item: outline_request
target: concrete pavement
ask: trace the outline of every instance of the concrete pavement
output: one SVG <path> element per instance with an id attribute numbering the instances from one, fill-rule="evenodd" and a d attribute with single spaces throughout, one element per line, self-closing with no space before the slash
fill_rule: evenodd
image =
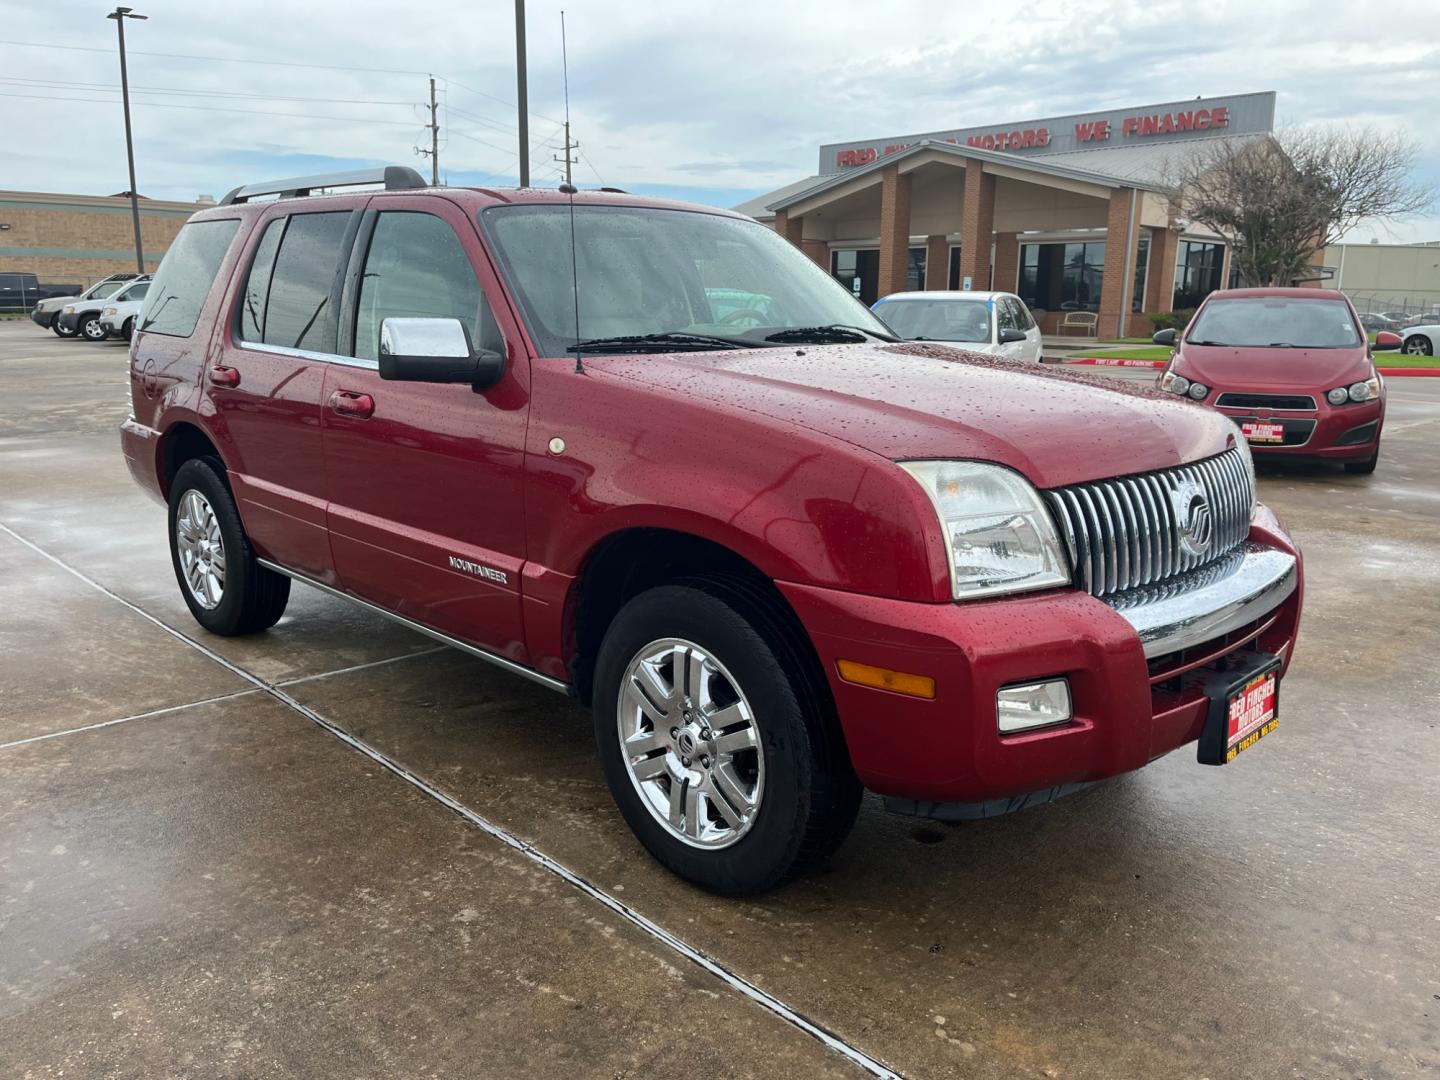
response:
<path id="1" fill-rule="evenodd" d="M 1225 769 L 1201 769 L 1187 751 L 1048 807 L 960 828 L 890 817 L 871 802 L 828 869 L 755 901 L 720 901 L 673 880 L 640 849 L 613 808 L 594 759 L 588 715 L 563 699 L 301 585 L 276 629 L 248 640 L 212 639 L 190 621 L 169 567 L 163 512 L 129 483 L 114 434 L 123 413 L 123 347 L 60 341 L 26 323 L 0 323 L 0 971 L 0 1075 L 584 1075 L 864 1075 L 846 1046 L 907 1076 L 1411 1077 L 1440 1071 L 1440 684 L 1433 659 L 1440 647 L 1440 385 L 1392 383 L 1386 446 L 1373 478 L 1308 468 L 1261 475 L 1261 491 L 1307 548 L 1307 615 L 1278 733 Z M 834 1036 L 830 1046 L 785 1019 L 786 1009 Z M 1153 378 L 1153 373 L 1103 370 L 1096 377 Z"/>

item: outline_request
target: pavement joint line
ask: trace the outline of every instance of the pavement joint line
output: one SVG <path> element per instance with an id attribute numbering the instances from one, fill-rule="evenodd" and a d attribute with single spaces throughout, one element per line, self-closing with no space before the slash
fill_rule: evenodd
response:
<path id="1" fill-rule="evenodd" d="M 451 650 L 449 646 L 439 645 L 410 653 L 402 654 L 339 669 L 277 681 L 273 685 L 277 687 L 287 687 L 387 665 Z"/>
<path id="2" fill-rule="evenodd" d="M 458 815 L 483 832 L 554 875 L 757 1004 L 873 1076 L 887 1080 L 903 1080 L 902 1075 L 687 942 L 526 841 L 493 822 L 437 788 L 382 751 L 347 732 L 276 685 L 265 680 L 175 628 L 0 522 L 0 531 L 235 674 Z"/>
<path id="3" fill-rule="evenodd" d="M 0 743 L 0 751 L 53 739 L 103 729 L 132 721 L 146 719 L 177 712 L 200 706 L 231 700 L 260 692 L 258 687 L 181 704 L 159 708 L 140 713 L 81 726 Z"/>

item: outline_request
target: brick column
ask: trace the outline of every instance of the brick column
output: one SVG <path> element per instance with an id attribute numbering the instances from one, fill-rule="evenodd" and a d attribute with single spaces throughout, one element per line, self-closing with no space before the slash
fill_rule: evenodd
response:
<path id="1" fill-rule="evenodd" d="M 993 276 L 993 288 L 998 291 L 1013 292 L 1018 291 L 1019 249 L 1018 237 L 1016 233 L 1001 233 L 995 235 L 995 258 Z"/>
<path id="2" fill-rule="evenodd" d="M 927 237 L 926 252 L 926 278 L 924 287 L 927 291 L 948 290 L 949 270 L 949 243 L 945 235 L 931 235 Z"/>
<path id="3" fill-rule="evenodd" d="M 801 239 L 800 244 L 801 250 L 815 262 L 829 273 L 831 269 L 831 258 L 829 244 L 823 240 Z"/>
<path id="4" fill-rule="evenodd" d="M 983 162 L 969 159 L 966 163 L 963 198 L 960 265 L 961 287 L 966 276 L 972 277 L 972 289 L 983 290 L 990 288 L 990 262 L 995 194 L 995 176 L 983 173 Z"/>
<path id="5" fill-rule="evenodd" d="M 907 283 L 907 269 L 910 225 L 911 175 L 899 173 L 898 165 L 889 165 L 882 171 L 880 239 L 877 298 L 905 290 Z"/>
<path id="6" fill-rule="evenodd" d="M 1137 220 L 1131 236 L 1132 199 L 1138 215 L 1139 205 L 1134 189 L 1119 188 L 1111 191 L 1107 220 L 1106 255 L 1097 329 L 1098 336 L 1126 336 L 1133 290 L 1133 274 L 1137 259 L 1140 230 Z"/>
<path id="7" fill-rule="evenodd" d="M 1174 287 L 1178 249 L 1178 234 L 1169 228 L 1151 230 L 1151 245 L 1148 257 L 1149 261 L 1148 277 L 1144 308 L 1148 312 L 1167 312 L 1173 310 Z"/>
<path id="8" fill-rule="evenodd" d="M 801 246 L 803 235 L 803 217 L 796 217 L 792 219 L 785 209 L 776 211 L 773 227 L 777 233 L 797 246 Z"/>

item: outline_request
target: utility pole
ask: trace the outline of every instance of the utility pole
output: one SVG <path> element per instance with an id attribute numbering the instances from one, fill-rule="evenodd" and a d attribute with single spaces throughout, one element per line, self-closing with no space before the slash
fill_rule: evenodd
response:
<path id="1" fill-rule="evenodd" d="M 525 0 L 515 0 L 515 30 L 516 34 L 519 159 L 519 183 L 522 188 L 530 186 L 528 124 L 528 101 L 525 34 Z"/>
<path id="2" fill-rule="evenodd" d="M 432 162 L 432 186 L 436 187 L 440 186 L 440 181 L 438 159 L 438 121 L 436 89 L 435 77 L 431 76 L 429 80 L 431 124 L 426 125 L 431 132 L 431 148 L 427 151 L 416 146 L 416 153 L 422 156 L 430 155 Z"/>
<path id="3" fill-rule="evenodd" d="M 575 160 L 571 155 L 571 151 L 577 149 L 580 143 L 570 141 L 570 125 L 568 119 L 564 122 L 564 156 L 553 156 L 553 160 L 557 162 L 563 162 L 565 167 L 565 184 L 573 186 L 572 169 Z"/>
<path id="4" fill-rule="evenodd" d="M 147 20 L 147 16 L 134 13 L 131 7 L 117 6 L 114 12 L 107 14 L 106 18 L 115 20 L 117 24 L 125 133 L 129 181 L 129 191 L 132 215 L 137 273 L 145 273 L 133 148 L 133 140 L 128 89 L 128 77 L 125 46 L 124 23 L 125 19 Z"/>

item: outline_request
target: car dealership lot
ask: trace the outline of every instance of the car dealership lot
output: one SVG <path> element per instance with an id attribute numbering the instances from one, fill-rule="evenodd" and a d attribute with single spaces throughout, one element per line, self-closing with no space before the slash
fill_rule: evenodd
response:
<path id="1" fill-rule="evenodd" d="M 189 619 L 169 566 L 163 513 L 128 480 L 115 431 L 124 413 L 124 345 L 62 341 L 26 323 L 0 323 L 0 1021 L 0 1075 L 505 1074 L 627 1076 L 860 1074 L 865 1056 L 908 1076 L 1420 1076 L 1440 1068 L 1440 681 L 1432 658 L 1440 651 L 1440 380 L 1393 380 L 1380 468 L 1372 478 L 1298 467 L 1261 475 L 1260 491 L 1307 549 L 1307 614 L 1294 667 L 1282 688 L 1280 731 L 1224 769 L 1197 767 L 1189 747 L 1140 771 L 1031 812 L 956 828 L 890 816 L 872 802 L 828 869 L 754 901 L 725 901 L 682 884 L 656 865 L 626 830 L 599 775 L 587 715 L 563 699 L 301 585 L 275 630 L 246 640 L 208 637 Z M 785 1008 L 832 1034 L 838 1052 L 779 1015 Z M 1154 372 L 1099 369 L 1093 376 L 1153 381 Z"/>

